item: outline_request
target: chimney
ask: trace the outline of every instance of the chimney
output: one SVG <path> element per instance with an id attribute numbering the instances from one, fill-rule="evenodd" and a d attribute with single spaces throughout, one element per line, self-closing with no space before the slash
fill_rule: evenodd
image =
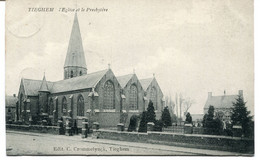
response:
<path id="1" fill-rule="evenodd" d="M 239 92 L 238 92 L 241 97 L 243 97 L 243 90 L 239 90 Z"/>
<path id="2" fill-rule="evenodd" d="M 16 97 L 16 94 L 13 94 L 13 97 Z"/>
<path id="3" fill-rule="evenodd" d="M 212 96 L 212 92 L 208 92 L 208 98 L 211 98 Z"/>

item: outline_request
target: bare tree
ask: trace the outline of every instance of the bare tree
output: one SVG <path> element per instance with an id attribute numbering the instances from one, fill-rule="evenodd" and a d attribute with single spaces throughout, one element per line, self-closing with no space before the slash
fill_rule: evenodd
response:
<path id="1" fill-rule="evenodd" d="M 194 100 L 189 97 L 187 99 L 186 97 L 183 103 L 184 104 L 183 107 L 185 116 L 190 108 L 191 108 L 192 104 L 196 103 L 195 102 Z"/>
<path id="2" fill-rule="evenodd" d="M 180 113 L 180 117 L 182 120 L 183 113 L 182 115 L 183 111 L 182 113 L 183 109 L 182 111 L 183 105 L 182 105 L 184 101 L 185 103 L 185 100 L 180 92 L 179 97 L 179 101 Z"/>

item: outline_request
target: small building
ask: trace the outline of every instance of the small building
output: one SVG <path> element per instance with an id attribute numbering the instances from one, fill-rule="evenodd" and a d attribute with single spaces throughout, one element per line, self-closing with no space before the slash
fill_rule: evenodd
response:
<path id="1" fill-rule="evenodd" d="M 204 114 L 191 114 L 193 124 L 197 127 L 200 126 L 202 126 L 202 122 L 203 120 Z"/>
<path id="2" fill-rule="evenodd" d="M 224 90 L 224 95 L 216 96 L 212 96 L 212 92 L 208 92 L 208 98 L 205 104 L 204 109 L 204 114 L 206 114 L 208 112 L 209 106 L 214 106 L 215 112 L 215 114 L 217 114 L 221 117 L 223 121 L 230 121 L 231 117 L 231 108 L 233 108 L 233 102 L 236 102 L 236 100 L 238 97 L 238 95 L 242 96 L 243 99 L 243 90 L 239 90 L 237 95 L 226 95 L 225 91 Z"/>
<path id="3" fill-rule="evenodd" d="M 14 121 L 15 121 L 15 117 L 16 119 L 15 115 L 18 102 L 18 99 L 15 94 L 12 96 L 10 96 L 6 95 L 5 98 L 5 107 L 6 113 L 5 111 L 6 115 L 6 122 L 11 121 L 9 120 Z"/>

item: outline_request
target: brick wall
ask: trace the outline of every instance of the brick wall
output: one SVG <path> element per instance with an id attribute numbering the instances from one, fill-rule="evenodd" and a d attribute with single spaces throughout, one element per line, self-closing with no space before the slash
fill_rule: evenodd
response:
<path id="1" fill-rule="evenodd" d="M 10 124 L 6 124 L 6 129 L 9 130 L 24 131 L 29 132 L 44 133 L 56 134 L 57 136 L 59 133 L 59 127 L 55 126 L 48 126 L 32 125 L 31 126 L 25 125 L 20 125 Z"/>
<path id="2" fill-rule="evenodd" d="M 220 136 L 198 135 L 184 134 L 169 133 L 159 132 L 150 132 L 146 133 L 130 132 L 122 132 L 107 130 L 99 130 L 94 132 L 98 132 L 99 138 L 107 139 L 118 140 L 133 142 L 139 142 L 152 143 L 168 145 L 199 148 L 206 149 L 220 150 L 244 153 L 249 153 L 253 154 L 254 152 L 254 140 L 252 139 L 245 139 L 228 137 Z"/>

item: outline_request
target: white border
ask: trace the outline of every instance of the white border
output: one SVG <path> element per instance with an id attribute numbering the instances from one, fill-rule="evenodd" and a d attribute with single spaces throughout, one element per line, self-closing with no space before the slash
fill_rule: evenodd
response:
<path id="1" fill-rule="evenodd" d="M 259 108 L 260 106 L 259 99 L 260 95 L 259 92 L 260 84 L 259 86 L 260 78 L 259 74 L 260 62 L 260 43 L 259 45 L 260 40 L 260 36 L 259 32 L 260 24 L 259 22 L 260 18 L 260 0 L 255 0 L 255 7 L 254 9 L 255 13 L 254 22 L 255 34 L 254 32 L 255 38 L 255 46 L 254 44 L 255 50 L 255 125 L 255 132 L 256 130 L 255 137 L 255 145 L 256 143 L 255 155 L 253 158 L 249 157 L 189 157 L 167 156 L 161 157 L 155 156 L 143 157 L 130 156 L 124 157 L 120 156 L 116 156 L 88 157 L 84 157 L 90 159 L 100 159 L 104 160 L 111 159 L 139 159 L 156 160 L 160 158 L 167 159 L 183 159 L 187 160 L 194 159 L 199 159 L 203 158 L 208 159 L 232 159 L 236 160 L 243 159 L 259 159 L 259 153 L 257 152 L 259 148 L 259 137 L 258 139 L 259 133 L 259 118 L 258 114 L 260 110 Z M 0 158 L 21 159 L 33 159 L 35 158 L 45 160 L 49 158 L 54 159 L 61 159 L 63 160 L 75 158 L 84 158 L 82 157 L 60 156 L 52 157 L 54 156 L 47 156 L 49 157 L 44 156 L 38 157 L 34 156 L 34 157 L 29 156 L 23 157 L 6 157 L 6 148 L 5 125 L 5 112 L 4 108 L 5 104 L 5 60 L 5 39 L 4 35 L 5 31 L 5 2 L 0 1 L 0 75 L 0 107 L 1 105 L 0 114 L 0 127 L 1 131 L 0 138 Z"/>

